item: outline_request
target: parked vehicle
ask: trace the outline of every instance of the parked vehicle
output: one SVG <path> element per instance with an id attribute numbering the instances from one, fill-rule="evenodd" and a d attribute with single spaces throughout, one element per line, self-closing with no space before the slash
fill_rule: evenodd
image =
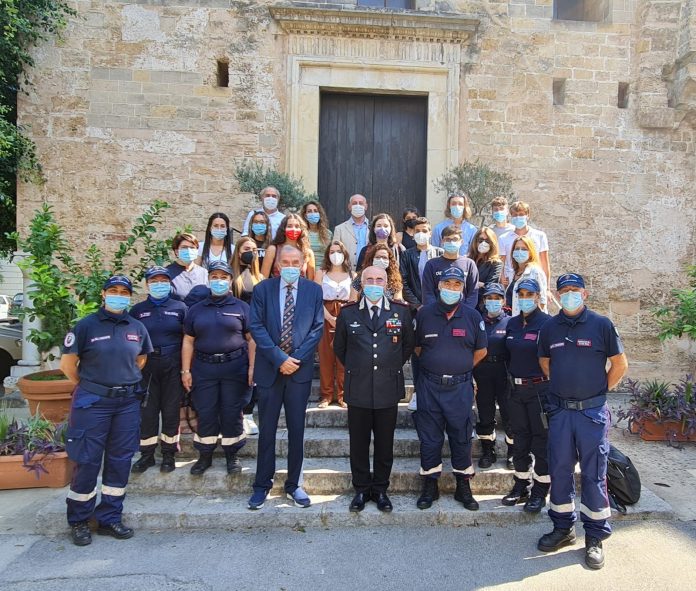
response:
<path id="1" fill-rule="evenodd" d="M 0 380 L 4 380 L 4 378 L 10 375 L 11 367 L 17 363 L 22 357 L 22 324 L 18 321 L 14 319 L 6 319 L 0 322 Z"/>
<path id="2" fill-rule="evenodd" d="M 7 318 L 9 315 L 12 302 L 11 298 L 9 296 L 0 294 L 0 319 Z"/>
<path id="3" fill-rule="evenodd" d="M 11 305 L 10 307 L 9 316 L 14 317 L 18 317 L 19 311 L 23 305 L 23 295 L 25 295 L 21 292 L 14 295 L 12 299 Z"/>

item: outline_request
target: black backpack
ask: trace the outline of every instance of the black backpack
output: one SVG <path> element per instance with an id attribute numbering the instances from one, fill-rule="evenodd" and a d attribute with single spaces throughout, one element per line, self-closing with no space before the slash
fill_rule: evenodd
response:
<path id="1" fill-rule="evenodd" d="M 608 456 L 607 479 L 608 492 L 611 506 L 622 514 L 626 514 L 626 505 L 631 505 L 637 503 L 640 498 L 641 487 L 640 478 L 636 469 L 631 460 L 625 455 L 612 445 Z"/>

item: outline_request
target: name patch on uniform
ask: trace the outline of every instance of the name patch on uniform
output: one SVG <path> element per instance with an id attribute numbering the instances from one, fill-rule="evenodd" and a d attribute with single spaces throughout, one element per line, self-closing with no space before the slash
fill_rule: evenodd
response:
<path id="1" fill-rule="evenodd" d="M 537 338 L 537 334 L 535 333 L 526 333 L 524 336 L 524 340 L 536 340 Z"/>
<path id="2" fill-rule="evenodd" d="M 139 314 L 138 318 L 144 318 L 149 317 L 151 316 L 151 312 L 147 311 L 149 312 L 143 312 Z M 166 312 L 165 313 L 166 315 Z"/>
<path id="3" fill-rule="evenodd" d="M 68 348 L 72 346 L 75 342 L 75 334 L 72 332 L 68 332 L 65 337 L 64 342 L 64 346 Z"/>
<path id="4" fill-rule="evenodd" d="M 457 328 L 453 328 L 452 331 L 452 336 L 455 337 L 465 337 L 466 335 L 466 331 L 465 329 Z"/>
<path id="5" fill-rule="evenodd" d="M 239 317 L 242 315 L 237 313 L 232 313 L 222 312 L 222 315 L 228 316 Z"/>
<path id="6" fill-rule="evenodd" d="M 424 335 L 424 338 L 433 338 L 438 337 L 438 334 L 428 334 Z"/>
<path id="7" fill-rule="evenodd" d="M 499 334 L 502 335 L 506 334 L 506 331 L 504 330 L 497 330 L 496 329 L 495 334 Z"/>
<path id="8" fill-rule="evenodd" d="M 104 335 L 106 336 L 95 337 L 91 339 L 90 338 L 90 343 L 96 342 L 99 341 L 111 339 L 111 335 Z"/>
<path id="9" fill-rule="evenodd" d="M 178 318 L 179 314 L 180 313 L 176 312 L 164 311 L 164 315 L 177 316 Z M 150 314 L 148 313 L 147 313 L 148 315 Z"/>
<path id="10" fill-rule="evenodd" d="M 592 341 L 588 339 L 577 339 L 576 343 L 578 347 L 591 347 L 592 345 Z"/>
<path id="11" fill-rule="evenodd" d="M 559 343 L 555 343 L 551 344 L 549 348 L 552 349 L 565 346 L 565 342 L 557 342 Z"/>
<path id="12" fill-rule="evenodd" d="M 139 342 L 140 340 L 140 336 L 137 334 L 129 334 L 131 333 L 125 335 L 128 341 Z"/>

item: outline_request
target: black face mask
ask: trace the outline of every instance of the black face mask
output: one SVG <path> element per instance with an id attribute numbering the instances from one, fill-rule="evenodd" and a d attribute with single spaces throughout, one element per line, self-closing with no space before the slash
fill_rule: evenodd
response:
<path id="1" fill-rule="evenodd" d="M 410 219 L 408 220 L 403 221 L 403 225 L 404 229 L 411 229 L 415 228 L 417 219 Z"/>
<path id="2" fill-rule="evenodd" d="M 241 253 L 240 258 L 241 262 L 245 265 L 250 265 L 253 261 L 255 257 L 255 253 L 252 251 L 248 251 Z"/>
<path id="3" fill-rule="evenodd" d="M 437 304 L 438 308 L 445 313 L 449 313 L 451 312 L 460 305 L 461 301 L 461 300 L 452 304 L 445 304 L 440 297 L 439 299 L 438 297 Z"/>

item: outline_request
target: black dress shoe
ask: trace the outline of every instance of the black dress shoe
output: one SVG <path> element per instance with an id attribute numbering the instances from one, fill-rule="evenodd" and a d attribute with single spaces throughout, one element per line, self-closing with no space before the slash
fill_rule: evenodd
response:
<path id="1" fill-rule="evenodd" d="M 127 527 L 120 522 L 109 524 L 100 524 L 96 532 L 101 535 L 109 535 L 118 539 L 128 539 L 133 537 L 135 531 L 131 528 Z"/>
<path id="2" fill-rule="evenodd" d="M 538 496 L 532 495 L 526 502 L 523 508 L 524 511 L 530 513 L 540 513 L 541 509 L 546 505 L 546 501 L 545 497 Z"/>
<path id="3" fill-rule="evenodd" d="M 140 458 L 132 465 L 131 470 L 132 473 L 143 473 L 150 467 L 155 466 L 156 463 L 153 454 L 142 454 Z"/>
<path id="4" fill-rule="evenodd" d="M 366 501 L 370 499 L 366 493 L 357 493 L 354 497 L 350 504 L 349 509 L 350 512 L 361 512 L 365 507 Z"/>
<path id="5" fill-rule="evenodd" d="M 80 522 L 71 524 L 71 538 L 74 545 L 81 546 L 85 546 L 91 544 L 92 540 L 91 533 L 88 524 L 85 520 L 84 522 Z"/>
<path id="6" fill-rule="evenodd" d="M 190 475 L 202 475 L 212 464 L 212 454 L 203 454 L 201 453 L 198 460 L 193 465 L 190 470 Z"/>
<path id="7" fill-rule="evenodd" d="M 373 492 L 371 495 L 371 500 L 375 502 L 379 511 L 389 513 L 393 510 L 393 506 L 386 492 Z"/>
<path id="8" fill-rule="evenodd" d="M 553 531 L 541 537 L 538 542 L 538 550 L 545 552 L 553 552 L 565 546 L 575 544 L 576 540 L 576 536 L 574 528 L 567 529 L 554 527 Z"/>
<path id="9" fill-rule="evenodd" d="M 160 471 L 164 473 L 168 473 L 175 470 L 175 458 L 173 453 L 163 453 L 162 461 L 160 467 Z"/>

